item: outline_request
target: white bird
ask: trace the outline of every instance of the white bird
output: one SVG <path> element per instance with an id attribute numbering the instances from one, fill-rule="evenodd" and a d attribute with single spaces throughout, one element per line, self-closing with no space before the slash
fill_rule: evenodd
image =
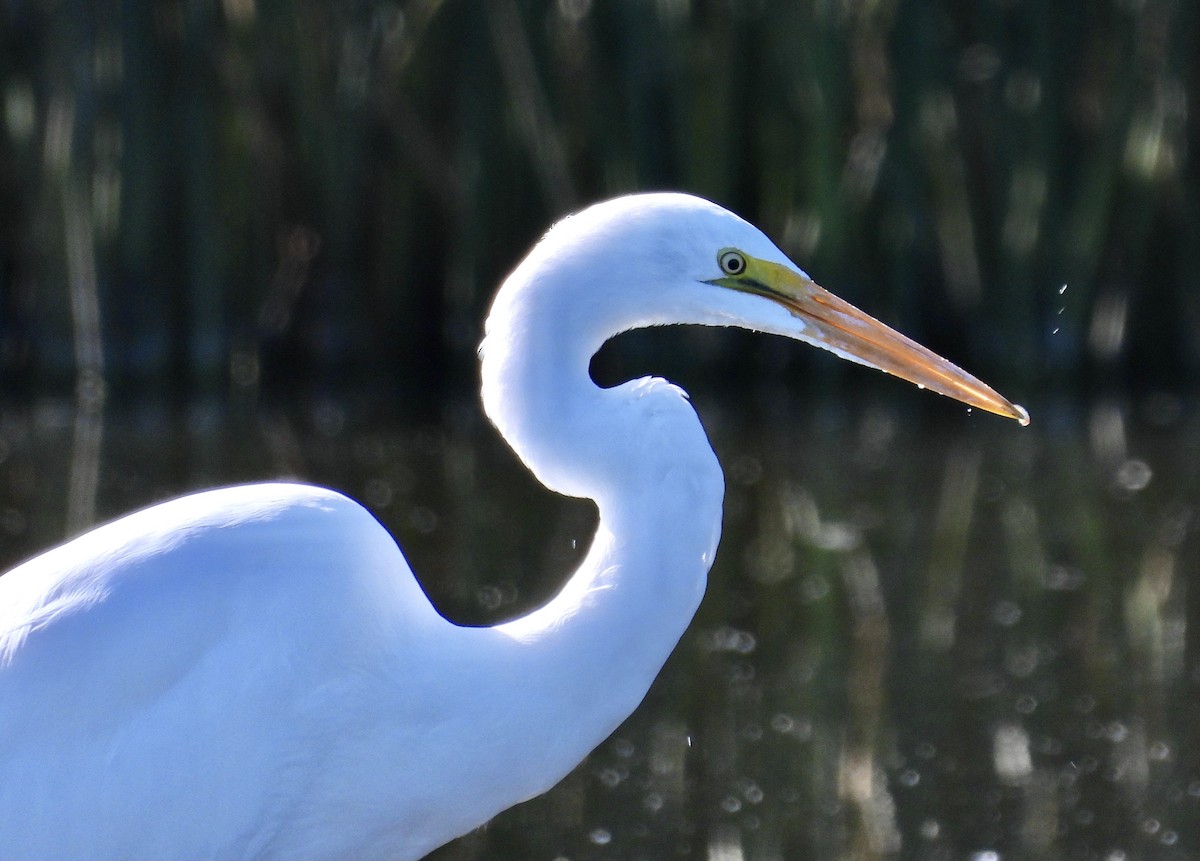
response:
<path id="1" fill-rule="evenodd" d="M 76 859 L 414 859 L 557 783 L 636 708 L 697 609 L 716 550 L 722 518 L 723 473 L 684 391 L 653 377 L 602 389 L 589 378 L 589 360 L 607 339 L 627 329 L 677 323 L 741 327 L 802 340 L 1025 424 L 1028 415 L 981 382 L 818 287 L 753 226 L 710 202 L 677 193 L 627 196 L 593 206 L 555 225 L 501 286 L 490 312 L 481 351 L 483 404 L 490 418 L 538 480 L 560 493 L 595 500 L 600 522 L 585 559 L 554 598 L 526 616 L 489 628 L 458 627 L 435 612 L 390 535 L 362 507 L 333 491 L 293 484 L 250 485 L 198 493 L 135 512 L 34 558 L 0 577 L 0 857 L 6 861 L 72 861 Z"/>

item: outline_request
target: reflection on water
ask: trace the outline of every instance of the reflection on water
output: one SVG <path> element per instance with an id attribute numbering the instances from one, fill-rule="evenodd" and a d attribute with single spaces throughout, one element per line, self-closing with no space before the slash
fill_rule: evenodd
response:
<path id="1" fill-rule="evenodd" d="M 559 787 L 437 853 L 438 859 L 617 859 L 992 858 L 1073 859 L 1194 858 L 1200 856 L 1200 663 L 1197 659 L 1197 545 L 1194 500 L 1200 499 L 1200 423 L 1173 400 L 1159 398 L 1131 413 L 1110 404 L 1084 410 L 1041 408 L 1030 430 L 979 415 L 904 421 L 880 408 L 758 421 L 706 404 L 701 408 L 729 478 L 726 533 L 701 613 L 637 714 Z M 101 519 L 187 489 L 285 475 L 334 486 L 369 505 L 399 540 L 436 603 L 453 618 L 478 624 L 518 613 L 546 597 L 586 547 L 594 515 L 587 503 L 556 498 L 537 488 L 469 408 L 441 428 L 359 427 L 331 404 L 307 420 L 128 417 L 106 419 L 94 503 Z M 98 454 L 80 443 L 71 413 L 50 407 L 0 420 L 0 562 L 5 566 L 62 538 L 82 458 Z"/>

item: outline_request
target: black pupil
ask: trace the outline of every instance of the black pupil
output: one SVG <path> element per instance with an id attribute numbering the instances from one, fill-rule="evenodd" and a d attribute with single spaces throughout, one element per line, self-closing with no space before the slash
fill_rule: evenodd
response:
<path id="1" fill-rule="evenodd" d="M 738 273 L 742 268 L 742 263 L 740 258 L 736 255 L 731 254 L 726 257 L 726 269 L 731 273 Z"/>

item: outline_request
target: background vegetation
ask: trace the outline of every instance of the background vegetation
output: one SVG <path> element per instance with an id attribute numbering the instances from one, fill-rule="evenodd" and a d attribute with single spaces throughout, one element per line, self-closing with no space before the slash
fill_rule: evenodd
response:
<path id="1" fill-rule="evenodd" d="M 983 0 L 978 3 L 724 0 L 296 2 L 225 0 L 219 3 L 8 0 L 0 14 L 0 385 L 19 398 L 76 392 L 80 400 L 352 398 L 409 412 L 435 404 L 434 393 L 474 387 L 474 348 L 494 285 L 553 219 L 589 201 L 634 190 L 674 188 L 709 196 L 759 224 L 822 283 L 959 361 L 1016 398 L 1097 385 L 1144 391 L 1191 385 L 1200 369 L 1200 185 L 1196 167 L 1197 11 L 1177 0 Z M 808 357 L 757 352 L 755 371 L 794 380 L 797 362 L 835 388 L 843 370 Z M 739 344 L 685 335 L 692 361 L 737 378 Z"/>
<path id="2" fill-rule="evenodd" d="M 804 0 L 429 0 L 321 3 L 314 0 L 5 0 L 0 5 L 0 570 L 93 523 L 171 495 L 218 484 L 294 475 L 359 498 L 397 538 L 436 605 L 457 622 L 486 623 L 529 609 L 555 590 L 590 538 L 594 509 L 537 489 L 478 414 L 474 349 L 494 286 L 554 218 L 590 201 L 634 190 L 674 188 L 709 196 L 759 224 L 821 283 L 949 356 L 1032 409 L 1032 428 L 982 417 L 787 343 L 700 330 L 625 337 L 596 361 L 598 377 L 665 371 L 690 389 L 728 474 L 725 534 L 703 608 L 641 710 L 556 790 L 444 849 L 437 858 L 978 859 L 1200 858 L 1200 592 L 1191 586 L 1200 556 L 1200 412 L 1191 396 L 1200 373 L 1200 183 L 1197 176 L 1198 8 L 1182 0 Z M 955 409 L 950 424 L 902 420 L 915 410 Z"/>

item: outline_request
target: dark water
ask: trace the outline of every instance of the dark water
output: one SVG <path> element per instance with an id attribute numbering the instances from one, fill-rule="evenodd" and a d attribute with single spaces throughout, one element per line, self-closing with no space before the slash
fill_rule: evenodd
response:
<path id="1" fill-rule="evenodd" d="M 1200 858 L 1200 666 L 1197 511 L 1200 489 L 1200 421 L 1179 399 L 1159 395 L 1138 403 L 1035 408 L 1030 429 L 977 414 L 900 415 L 882 407 L 764 415 L 699 403 L 729 481 L 725 535 L 703 608 L 640 710 L 560 786 L 435 854 L 438 859 L 831 859 L 835 858 L 1072 859 Z M 286 475 L 336 487 L 366 503 L 395 535 L 436 603 L 452 618 L 474 624 L 514 615 L 548 597 L 586 546 L 594 520 L 589 503 L 556 498 L 534 485 L 468 403 L 435 426 L 360 426 L 332 403 L 301 417 L 261 414 L 233 418 L 202 410 L 83 419 L 66 407 L 51 404 L 0 419 L 0 565 L 6 567 L 84 525 L 182 491 Z"/>

